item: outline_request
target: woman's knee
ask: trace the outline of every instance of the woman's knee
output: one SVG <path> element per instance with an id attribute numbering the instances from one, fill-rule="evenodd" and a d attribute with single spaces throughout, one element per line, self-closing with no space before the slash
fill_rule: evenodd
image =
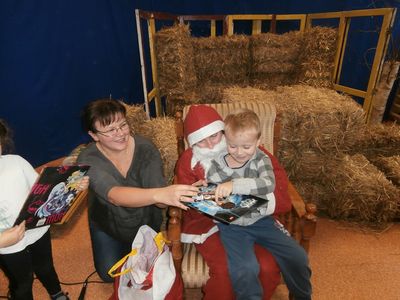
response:
<path id="1" fill-rule="evenodd" d="M 96 263 L 95 267 L 96 271 L 101 279 L 105 282 L 111 283 L 115 280 L 112 277 L 108 275 L 108 270 L 111 269 L 103 264 L 97 265 Z"/>
<path id="2" fill-rule="evenodd" d="M 113 260 L 111 257 L 104 255 L 99 255 L 102 253 L 98 253 L 95 251 L 93 251 L 95 269 L 101 279 L 105 282 L 113 282 L 113 278 L 108 275 L 108 270 L 112 267 L 114 263 L 118 261 L 117 257 Z"/>

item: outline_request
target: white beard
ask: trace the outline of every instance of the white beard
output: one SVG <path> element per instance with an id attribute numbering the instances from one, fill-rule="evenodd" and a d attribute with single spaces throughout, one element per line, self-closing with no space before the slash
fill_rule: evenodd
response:
<path id="1" fill-rule="evenodd" d="M 195 145 L 192 147 L 193 157 L 192 155 L 191 166 L 192 170 L 198 162 L 200 163 L 204 170 L 206 176 L 208 170 L 211 165 L 211 161 L 216 158 L 219 154 L 225 151 L 225 153 L 227 148 L 226 143 L 225 137 L 223 134 L 221 140 L 218 144 L 215 145 L 213 149 L 205 148 L 201 148 Z"/>

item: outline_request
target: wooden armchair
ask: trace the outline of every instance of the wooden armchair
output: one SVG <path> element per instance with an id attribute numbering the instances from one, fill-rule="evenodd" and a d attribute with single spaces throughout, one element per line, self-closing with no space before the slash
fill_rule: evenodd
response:
<path id="1" fill-rule="evenodd" d="M 168 238 L 171 242 L 172 246 L 172 254 L 177 272 L 181 272 L 184 282 L 185 288 L 201 288 L 208 278 L 208 268 L 200 255 L 192 244 L 185 244 L 180 242 L 181 228 L 181 210 L 170 206 L 168 216 Z M 292 202 L 292 207 L 291 211 L 283 215 L 277 216 L 289 231 L 294 238 L 301 244 L 308 254 L 310 240 L 315 233 L 316 227 L 315 205 L 309 204 L 305 204 L 293 185 L 289 182 L 288 192 Z M 260 118 L 262 128 L 262 132 L 261 136 L 262 144 L 269 152 L 276 153 L 279 139 L 279 131 L 280 127 L 276 117 L 276 110 L 274 105 L 270 103 L 242 102 L 244 103 L 230 103 L 208 104 L 218 111 L 223 118 L 228 114 L 242 107 L 250 109 L 256 112 Z M 183 120 L 189 108 L 187 105 L 182 111 L 176 114 L 176 128 L 178 140 L 178 152 L 182 153 L 185 148 L 183 130 Z"/>

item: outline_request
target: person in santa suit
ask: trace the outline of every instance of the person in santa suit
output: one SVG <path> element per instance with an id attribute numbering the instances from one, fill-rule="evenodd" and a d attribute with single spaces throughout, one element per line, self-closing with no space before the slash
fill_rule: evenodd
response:
<path id="1" fill-rule="evenodd" d="M 184 133 L 189 146 L 182 154 L 177 163 L 175 171 L 178 183 L 191 184 L 203 179 L 214 158 L 221 152 L 226 150 L 226 144 L 223 132 L 224 128 L 224 123 L 220 115 L 212 107 L 205 105 L 192 105 L 184 121 Z M 209 268 L 209 279 L 203 288 L 204 299 L 235 299 L 235 294 L 229 278 L 226 253 L 222 244 L 216 223 L 210 218 L 193 209 L 183 212 L 183 222 L 181 240 L 187 243 L 194 243 L 198 251 L 204 258 Z M 254 249 L 260 268 L 258 277 L 263 289 L 262 299 L 270 299 L 281 279 L 279 266 L 271 253 L 256 243 Z M 288 182 L 286 174 L 275 157 L 263 148 L 262 150 L 270 157 L 274 171 L 276 185 L 274 193 L 275 200 L 269 201 L 270 211 L 275 215 L 287 212 L 291 209 L 291 202 L 287 192 Z"/>

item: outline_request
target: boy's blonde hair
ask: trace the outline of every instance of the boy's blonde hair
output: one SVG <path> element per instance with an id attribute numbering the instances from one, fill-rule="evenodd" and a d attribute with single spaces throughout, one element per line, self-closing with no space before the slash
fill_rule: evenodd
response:
<path id="1" fill-rule="evenodd" d="M 260 120 L 257 114 L 253 111 L 248 109 L 242 108 L 226 116 L 224 121 L 225 125 L 225 131 L 229 131 L 233 133 L 237 133 L 239 131 L 254 129 L 259 139 L 261 135 L 261 129 Z"/>

